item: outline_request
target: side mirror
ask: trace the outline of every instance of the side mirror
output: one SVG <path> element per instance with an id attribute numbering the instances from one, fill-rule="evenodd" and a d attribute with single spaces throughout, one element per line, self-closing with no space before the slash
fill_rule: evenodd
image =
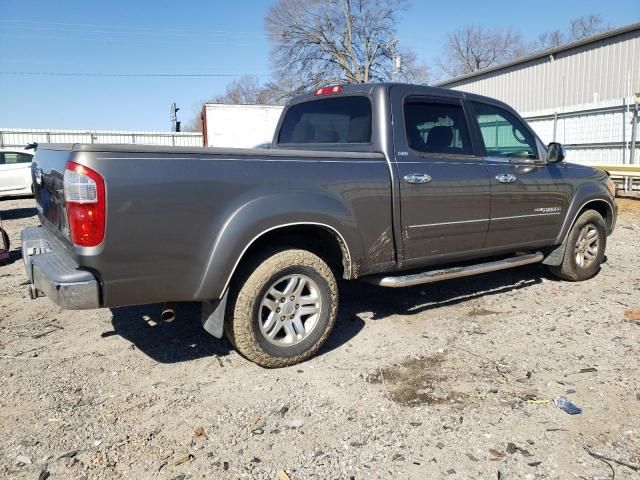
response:
<path id="1" fill-rule="evenodd" d="M 546 159 L 547 163 L 557 163 L 561 162 L 565 159 L 566 155 L 564 146 L 557 142 L 551 142 L 548 146 L 547 151 L 547 155 Z"/>

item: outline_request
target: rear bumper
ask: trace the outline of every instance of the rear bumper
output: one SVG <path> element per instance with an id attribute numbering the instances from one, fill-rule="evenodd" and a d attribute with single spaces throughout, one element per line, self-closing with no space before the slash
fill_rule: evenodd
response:
<path id="1" fill-rule="evenodd" d="M 34 226 L 25 228 L 21 233 L 22 255 L 27 275 L 31 284 L 30 289 L 32 298 L 44 295 L 64 309 L 91 309 L 100 307 L 100 293 L 99 282 L 91 272 L 85 270 L 81 270 L 79 266 L 64 248 L 41 226 Z"/>

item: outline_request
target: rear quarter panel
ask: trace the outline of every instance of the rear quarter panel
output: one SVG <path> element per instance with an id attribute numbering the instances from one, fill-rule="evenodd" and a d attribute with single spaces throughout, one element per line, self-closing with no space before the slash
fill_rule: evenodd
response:
<path id="1" fill-rule="evenodd" d="M 251 241 L 263 231 L 283 224 L 313 222 L 325 224 L 339 232 L 346 242 L 358 274 L 378 270 L 394 261 L 393 242 L 386 242 L 372 262 L 369 253 L 374 245 L 391 232 L 391 189 L 388 165 L 384 158 L 299 158 L 293 154 L 285 156 L 246 156 L 168 153 L 77 152 L 73 160 L 96 170 L 105 177 L 107 202 L 107 222 L 104 242 L 96 248 L 79 249 L 81 264 L 95 271 L 102 280 L 104 306 L 174 301 L 205 300 L 219 298 L 240 255 Z"/>

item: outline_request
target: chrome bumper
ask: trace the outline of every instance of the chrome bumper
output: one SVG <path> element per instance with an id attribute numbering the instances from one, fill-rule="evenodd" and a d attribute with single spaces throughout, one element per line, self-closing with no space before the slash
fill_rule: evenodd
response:
<path id="1" fill-rule="evenodd" d="M 22 256 L 30 283 L 29 289 L 31 298 L 44 295 L 64 309 L 91 309 L 100 307 L 100 296 L 99 283 L 92 273 L 85 270 L 81 270 L 76 262 L 60 244 L 41 226 L 28 227 L 21 232 Z"/>

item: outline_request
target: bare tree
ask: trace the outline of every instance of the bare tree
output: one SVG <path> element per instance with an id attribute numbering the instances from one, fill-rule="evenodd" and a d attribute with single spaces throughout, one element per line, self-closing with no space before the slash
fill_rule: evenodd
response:
<path id="1" fill-rule="evenodd" d="M 225 92 L 212 98 L 208 103 L 239 104 L 261 104 L 266 103 L 266 93 L 258 78 L 258 77 L 246 75 L 232 81 L 226 86 Z"/>
<path id="2" fill-rule="evenodd" d="M 468 25 L 447 35 L 443 53 L 443 58 L 440 64 L 442 69 L 450 76 L 456 76 L 472 72 L 508 61 L 526 54 L 528 50 L 520 33 L 512 30 L 491 30 L 479 25 Z"/>
<path id="3" fill-rule="evenodd" d="M 591 15 L 582 16 L 571 20 L 569 28 L 569 41 L 575 41 L 598 34 L 606 29 L 602 26 L 603 21 L 600 15 L 596 14 L 589 14 Z"/>
<path id="4" fill-rule="evenodd" d="M 286 79 L 296 85 L 296 89 L 308 89 L 328 84 L 345 82 L 354 83 L 385 81 L 394 78 L 405 80 L 426 76 L 426 68 L 417 64 L 414 55 L 401 49 L 396 34 L 397 15 L 406 8 L 406 0 L 279 0 L 269 10 L 266 17 L 266 30 L 273 43 L 271 58 L 276 80 Z"/>
<path id="5" fill-rule="evenodd" d="M 566 42 L 564 34 L 559 30 L 553 30 L 555 31 L 545 32 L 539 35 L 536 45 L 537 49 L 543 50 L 557 47 L 561 45 Z"/>
<path id="6" fill-rule="evenodd" d="M 575 18 L 570 21 L 568 29 L 566 29 L 566 33 L 560 30 L 556 30 L 544 33 L 539 36 L 536 47 L 539 49 L 555 48 L 564 44 L 592 36 L 604 31 L 608 28 L 602 26 L 603 21 L 600 15 L 594 14 L 587 15 Z"/>
<path id="7" fill-rule="evenodd" d="M 247 75 L 238 78 L 230 82 L 226 87 L 224 93 L 215 96 L 201 103 L 244 104 L 248 105 L 255 104 L 282 105 L 290 98 L 291 94 L 290 86 L 287 84 L 283 85 L 272 82 L 262 85 L 258 77 Z M 202 131 L 201 111 L 199 110 L 183 127 L 183 131 Z"/>

